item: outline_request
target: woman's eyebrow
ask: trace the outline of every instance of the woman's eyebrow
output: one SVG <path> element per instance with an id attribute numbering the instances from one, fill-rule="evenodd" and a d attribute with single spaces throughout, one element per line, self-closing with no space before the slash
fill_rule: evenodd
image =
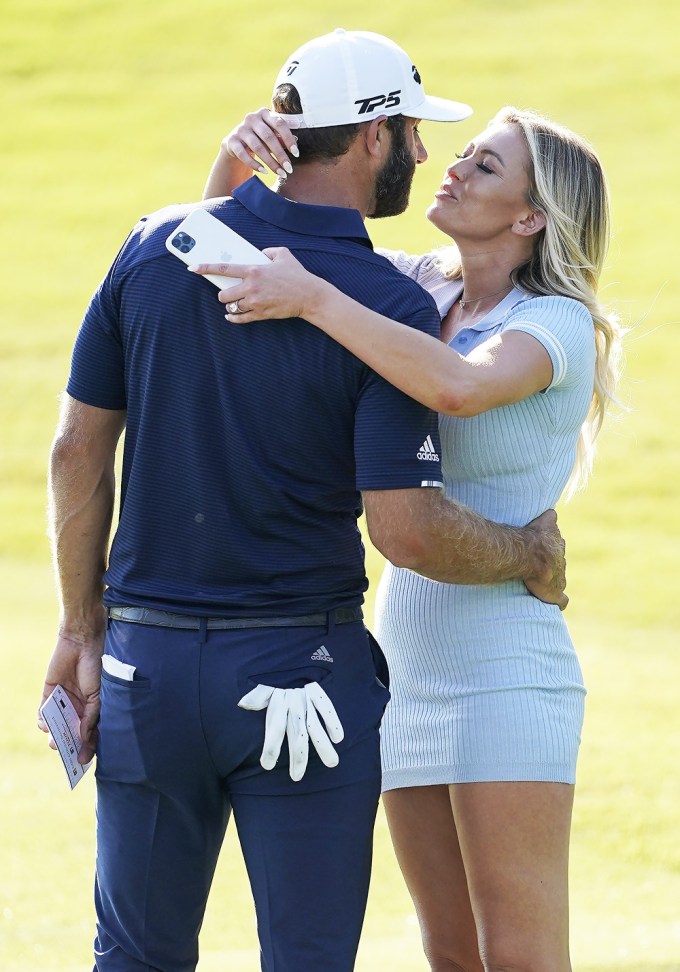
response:
<path id="1" fill-rule="evenodd" d="M 490 154 L 496 158 L 503 167 L 505 167 L 504 161 L 500 154 L 493 150 L 479 145 L 478 149 L 481 153 Z"/>

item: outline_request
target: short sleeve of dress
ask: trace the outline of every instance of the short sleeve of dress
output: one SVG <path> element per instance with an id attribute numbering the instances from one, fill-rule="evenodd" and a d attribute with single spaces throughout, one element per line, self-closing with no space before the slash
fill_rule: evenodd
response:
<path id="1" fill-rule="evenodd" d="M 592 317 L 583 304 L 570 298 L 558 296 L 529 297 L 514 307 L 503 326 L 503 331 L 519 330 L 532 335 L 543 345 L 550 357 L 553 369 L 552 379 L 548 389 L 560 386 L 570 387 L 583 379 L 584 373 L 590 375 L 594 369 L 595 355 L 594 328 Z"/>
<path id="2" fill-rule="evenodd" d="M 376 248 L 375 252 L 387 259 L 395 268 L 405 275 L 417 281 L 419 276 L 428 269 L 432 262 L 432 254 L 408 254 L 404 251 L 400 250 L 393 250 L 382 248 Z"/>

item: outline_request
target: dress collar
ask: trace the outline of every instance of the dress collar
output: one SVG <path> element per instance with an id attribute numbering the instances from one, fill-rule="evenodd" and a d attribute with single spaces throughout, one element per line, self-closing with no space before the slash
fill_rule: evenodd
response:
<path id="1" fill-rule="evenodd" d="M 461 330 L 485 331 L 497 326 L 514 306 L 530 298 L 530 294 L 514 286 L 513 289 L 494 307 L 481 319 L 473 324 L 461 328 Z"/>
<path id="2" fill-rule="evenodd" d="M 234 191 L 233 196 L 246 208 L 255 215 L 264 220 L 285 230 L 318 237 L 349 238 L 371 249 L 372 244 L 358 210 L 326 206 L 320 206 L 294 202 L 273 192 L 254 176 Z"/>

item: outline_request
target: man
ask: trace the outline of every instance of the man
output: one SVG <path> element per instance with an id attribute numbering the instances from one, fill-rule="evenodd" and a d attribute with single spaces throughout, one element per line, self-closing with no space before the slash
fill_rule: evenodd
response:
<path id="1" fill-rule="evenodd" d="M 171 207 L 141 221 L 131 233 L 89 307 L 78 337 L 51 465 L 51 518 L 62 608 L 59 638 L 46 676 L 45 695 L 60 682 L 82 713 L 83 761 L 97 748 L 97 970 L 187 972 L 196 966 L 198 934 L 217 857 L 232 808 L 256 904 L 263 970 L 345 972 L 353 967 L 366 901 L 380 776 L 378 726 L 388 697 L 383 659 L 360 621 L 366 577 L 357 523 L 362 492 L 372 539 L 389 559 L 441 580 L 474 583 L 518 577 L 541 586 L 563 569 L 556 533 L 499 527 L 446 501 L 441 492 L 436 416 L 393 388 L 313 327 L 263 322 L 256 329 L 226 326 L 212 285 L 187 272 L 164 243 L 191 207 Z M 404 52 L 380 35 L 338 32 L 305 44 L 285 65 L 276 88 L 281 98 L 298 97 L 306 120 L 306 166 L 275 194 L 254 178 L 229 198 L 202 205 L 260 248 L 287 245 L 305 265 L 379 311 L 434 335 L 440 324 L 431 299 L 372 252 L 362 217 L 387 213 L 397 183 L 405 207 L 413 169 L 426 155 L 415 126 L 420 118 L 455 121 L 469 113 L 465 106 L 426 99 L 418 73 Z M 113 460 L 122 428 L 126 427 L 120 518 L 106 566 L 113 502 Z M 277 760 L 285 732 L 289 751 Z M 551 596 L 561 599 L 559 578 Z"/>

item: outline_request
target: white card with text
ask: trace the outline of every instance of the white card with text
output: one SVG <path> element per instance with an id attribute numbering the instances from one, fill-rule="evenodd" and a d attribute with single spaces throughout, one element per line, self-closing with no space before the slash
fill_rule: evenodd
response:
<path id="1" fill-rule="evenodd" d="M 82 746 L 80 734 L 80 719 L 66 692 L 61 686 L 57 685 L 55 689 L 45 702 L 41 708 L 41 714 L 58 749 L 72 790 L 82 778 L 92 764 L 92 760 L 86 764 L 79 764 L 77 758 Z"/>

